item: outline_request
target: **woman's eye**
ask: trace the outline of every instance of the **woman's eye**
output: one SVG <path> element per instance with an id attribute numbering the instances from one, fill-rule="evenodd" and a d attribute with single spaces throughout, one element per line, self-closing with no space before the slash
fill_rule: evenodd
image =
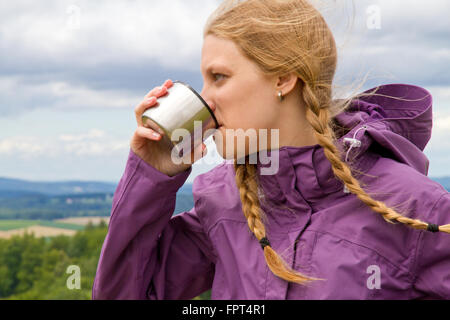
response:
<path id="1" fill-rule="evenodd" d="M 217 80 L 216 76 L 220 76 L 225 77 L 224 75 L 219 73 L 215 73 L 214 75 L 213 73 L 213 77 L 216 81 Z"/>

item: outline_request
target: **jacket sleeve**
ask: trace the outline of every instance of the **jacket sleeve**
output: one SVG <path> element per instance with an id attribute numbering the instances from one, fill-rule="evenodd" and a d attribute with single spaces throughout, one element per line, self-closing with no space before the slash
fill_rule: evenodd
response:
<path id="1" fill-rule="evenodd" d="M 416 254 L 415 265 L 415 275 L 414 288 L 427 299 L 450 299 L 450 234 L 442 232 L 433 233 L 428 231 L 421 231 L 422 233 L 419 238 Z M 446 193 L 441 196 L 432 209 L 430 213 L 428 222 L 440 225 L 450 224 L 450 193 Z"/>
<path id="2" fill-rule="evenodd" d="M 130 149 L 125 171 L 115 191 L 108 231 L 102 247 L 92 290 L 92 299 L 191 299 L 211 288 L 215 269 L 215 256 L 210 242 L 202 227 L 194 207 L 190 211 L 172 216 L 175 208 L 177 191 L 184 184 L 193 167 L 172 177 L 167 176 L 141 159 Z"/>

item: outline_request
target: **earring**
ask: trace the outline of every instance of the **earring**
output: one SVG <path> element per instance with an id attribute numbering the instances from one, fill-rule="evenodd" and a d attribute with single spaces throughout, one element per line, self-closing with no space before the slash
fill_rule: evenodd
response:
<path id="1" fill-rule="evenodd" d="M 284 99 L 284 95 L 283 97 L 282 91 L 279 91 L 278 93 L 278 97 L 281 103 Z"/>

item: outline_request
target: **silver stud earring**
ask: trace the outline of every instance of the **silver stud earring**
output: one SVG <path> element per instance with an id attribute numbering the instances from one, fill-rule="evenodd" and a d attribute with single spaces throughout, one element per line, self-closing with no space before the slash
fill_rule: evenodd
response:
<path id="1" fill-rule="evenodd" d="M 281 103 L 284 99 L 284 95 L 283 97 L 282 91 L 279 91 L 278 93 L 278 97 Z"/>

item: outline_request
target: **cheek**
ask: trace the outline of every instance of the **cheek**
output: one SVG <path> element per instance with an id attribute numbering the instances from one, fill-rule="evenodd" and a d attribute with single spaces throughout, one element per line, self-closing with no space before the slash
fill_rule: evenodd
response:
<path id="1" fill-rule="evenodd" d="M 265 89 L 265 85 L 251 79 L 234 81 L 223 87 L 216 95 L 217 102 L 222 108 L 221 113 L 222 119 L 225 123 L 227 128 L 241 128 L 245 130 L 251 128 L 267 128 L 271 117 L 273 117 L 273 111 L 270 107 L 270 99 L 273 98 Z"/>
<path id="2" fill-rule="evenodd" d="M 237 111 L 238 117 L 239 122 L 244 130 L 253 128 L 254 129 L 266 129 L 270 128 L 273 124 L 274 115 L 272 110 L 266 102 L 257 100 L 258 101 L 250 101 L 241 105 L 241 109 Z"/>
<path id="3" fill-rule="evenodd" d="M 239 119 L 246 123 L 242 123 L 242 127 L 249 128 L 268 128 L 274 116 L 274 111 L 271 99 L 272 97 L 266 93 L 267 91 L 263 89 L 255 87 L 255 89 L 251 89 L 247 90 L 240 95 L 238 104 L 241 108 L 237 112 L 239 115 Z"/>
<path id="4" fill-rule="evenodd" d="M 255 123 L 254 121 L 255 115 L 258 111 L 251 99 L 244 93 L 239 94 L 233 94 L 225 98 L 223 104 L 225 109 L 223 114 L 225 123 L 227 128 L 232 128 L 236 129 L 241 128 L 245 130 L 246 129 L 254 127 Z"/>

